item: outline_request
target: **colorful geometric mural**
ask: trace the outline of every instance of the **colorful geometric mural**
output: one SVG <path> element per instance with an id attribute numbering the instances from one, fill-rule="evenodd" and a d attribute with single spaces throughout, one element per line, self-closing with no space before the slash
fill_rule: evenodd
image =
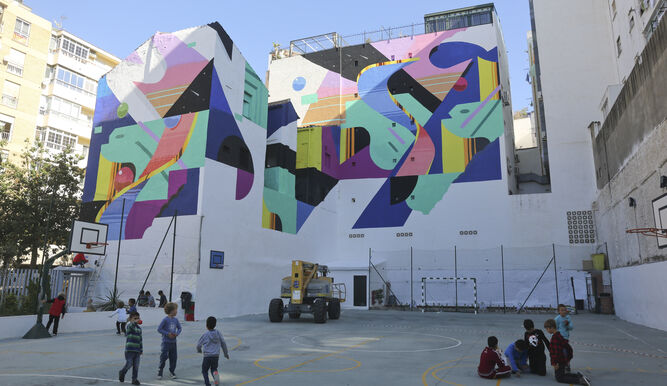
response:
<path id="1" fill-rule="evenodd" d="M 354 228 L 396 227 L 404 225 L 413 210 L 427 215 L 443 197 L 452 184 L 502 179 L 499 138 L 504 133 L 497 46 L 489 50 L 471 42 L 457 40 L 457 35 L 466 30 L 460 29 L 321 51 L 281 60 L 294 60 L 288 71 L 271 71 L 271 79 L 287 77 L 290 85 L 290 100 L 269 106 L 267 158 L 262 222 L 264 227 L 290 233 L 297 233 L 315 207 L 323 201 L 328 193 L 341 179 L 382 178 L 384 183 L 356 220 Z M 290 142 L 290 137 L 281 131 L 297 130 L 296 144 Z"/>
<path id="2" fill-rule="evenodd" d="M 233 42 L 217 22 L 205 26 L 173 33 L 158 33 L 134 52 L 117 67 L 101 79 L 99 83 L 87 172 L 83 196 L 82 219 L 109 224 L 109 239 L 140 239 L 156 218 L 197 214 L 201 170 L 207 158 L 236 169 L 235 197 L 229 199 L 241 200 L 250 192 L 254 181 L 254 162 L 239 126 L 250 122 L 266 129 L 267 91 L 255 73 L 234 48 Z M 245 80 L 245 88 L 226 90 L 220 80 L 231 67 L 240 68 L 240 72 L 231 76 Z M 122 213 L 124 226 L 122 236 L 118 233 Z"/>

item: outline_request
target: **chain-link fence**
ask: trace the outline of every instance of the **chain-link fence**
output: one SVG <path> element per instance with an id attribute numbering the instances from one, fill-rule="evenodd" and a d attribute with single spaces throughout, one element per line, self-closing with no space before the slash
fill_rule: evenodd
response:
<path id="1" fill-rule="evenodd" d="M 586 277 L 587 273 L 582 270 L 582 260 L 587 260 L 596 250 L 595 246 L 546 245 L 533 247 L 511 247 L 501 246 L 484 249 L 458 248 L 430 250 L 413 248 L 402 250 L 371 249 L 369 288 L 372 307 L 401 307 L 415 310 L 448 309 L 463 311 L 474 311 L 478 310 L 497 311 L 537 310 L 554 308 L 560 303 L 575 306 L 578 300 L 588 302 Z"/>

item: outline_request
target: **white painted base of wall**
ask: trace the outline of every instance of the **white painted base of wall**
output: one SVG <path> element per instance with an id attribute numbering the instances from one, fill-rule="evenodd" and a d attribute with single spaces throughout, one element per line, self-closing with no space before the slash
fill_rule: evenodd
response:
<path id="1" fill-rule="evenodd" d="M 65 314 L 65 318 L 60 320 L 58 334 L 76 333 L 107 330 L 111 331 L 115 330 L 116 317 L 110 317 L 113 312 L 73 312 Z M 23 316 L 16 316 L 0 317 L 0 340 L 21 338 L 34 324 L 36 320 L 36 315 L 27 315 Z M 142 327 L 153 326 L 157 326 L 165 316 L 163 308 L 151 308 L 139 307 L 138 311 L 140 314 L 142 322 Z M 47 312 L 42 320 L 45 325 L 48 321 L 49 317 Z M 179 311 L 178 319 L 183 320 L 184 315 Z"/>
<path id="2" fill-rule="evenodd" d="M 659 262 L 612 270 L 612 280 L 614 304 L 616 315 L 627 321 L 667 331 L 667 309 L 665 305 L 664 297 L 667 292 L 667 262 Z"/>

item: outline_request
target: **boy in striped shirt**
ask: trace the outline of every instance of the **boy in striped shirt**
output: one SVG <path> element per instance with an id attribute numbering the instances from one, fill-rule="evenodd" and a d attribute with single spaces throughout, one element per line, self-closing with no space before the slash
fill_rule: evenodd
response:
<path id="1" fill-rule="evenodd" d="M 137 378 L 140 364 L 140 357 L 143 353 L 142 332 L 140 325 L 141 323 L 140 316 L 138 312 L 135 311 L 130 313 L 126 330 L 126 339 L 125 352 L 126 364 L 119 372 L 119 381 L 124 382 L 125 375 L 132 366 L 132 385 L 141 385 Z"/>

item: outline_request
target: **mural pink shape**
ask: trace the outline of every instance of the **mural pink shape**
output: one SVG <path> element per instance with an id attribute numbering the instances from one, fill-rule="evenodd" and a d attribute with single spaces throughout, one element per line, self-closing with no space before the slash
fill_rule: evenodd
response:
<path id="1" fill-rule="evenodd" d="M 423 175 L 428 174 L 429 170 L 434 158 L 435 152 L 435 147 L 433 142 L 426 130 L 421 127 L 413 147 L 396 175 L 397 176 L 406 176 Z"/>
<path id="2" fill-rule="evenodd" d="M 318 99 L 321 99 L 333 96 L 339 96 L 357 93 L 357 85 L 354 81 L 341 77 L 340 74 L 330 71 L 328 71 L 317 92 L 318 96 Z"/>
<path id="3" fill-rule="evenodd" d="M 168 162 L 175 157 L 180 157 L 180 153 L 184 146 L 189 133 L 192 127 L 196 113 L 192 113 L 182 115 L 177 125 L 172 128 L 166 128 L 148 164 L 142 173 L 140 177 L 148 175 Z"/>

